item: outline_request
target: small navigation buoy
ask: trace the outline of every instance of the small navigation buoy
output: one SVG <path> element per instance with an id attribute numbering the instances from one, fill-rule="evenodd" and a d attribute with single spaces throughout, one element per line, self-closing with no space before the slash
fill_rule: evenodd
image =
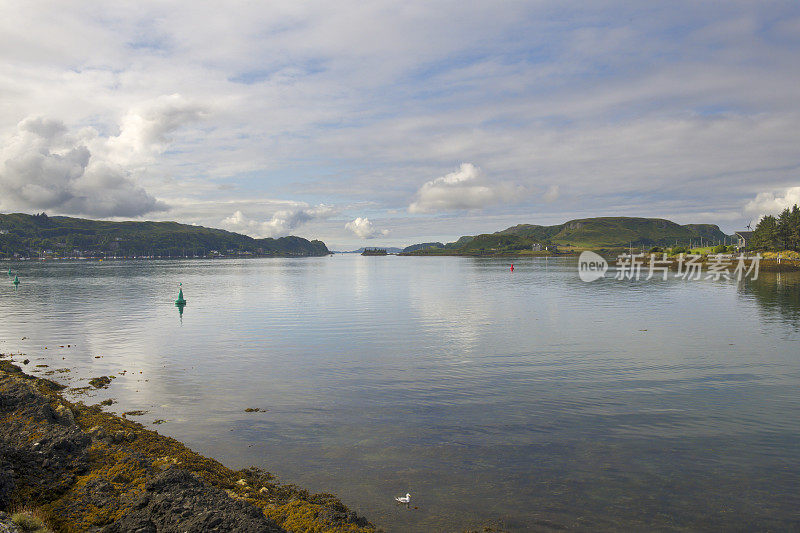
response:
<path id="1" fill-rule="evenodd" d="M 175 305 L 179 307 L 181 307 L 185 306 L 187 302 L 184 298 L 182 290 L 182 283 L 179 283 L 179 292 L 178 297 L 175 301 Z"/>
<path id="2" fill-rule="evenodd" d="M 17 284 L 18 286 L 20 282 L 18 276 L 15 275 L 12 283 L 16 286 Z"/>
<path id="3" fill-rule="evenodd" d="M 510 271 L 512 272 L 514 271 L 514 267 L 513 262 L 510 267 Z"/>

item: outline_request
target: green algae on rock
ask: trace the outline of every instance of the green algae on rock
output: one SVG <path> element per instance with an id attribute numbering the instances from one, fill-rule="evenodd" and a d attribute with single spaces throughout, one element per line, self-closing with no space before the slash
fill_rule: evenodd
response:
<path id="1" fill-rule="evenodd" d="M 141 410 L 130 410 L 132 411 L 127 411 L 123 413 L 123 417 L 132 416 L 141 416 L 145 415 L 149 411 Z"/>
<path id="2" fill-rule="evenodd" d="M 94 531 L 116 532 L 134 530 L 143 524 L 152 524 L 156 531 L 172 531 L 179 525 L 202 531 L 301 531 L 347 533 L 368 533 L 376 531 L 374 526 L 348 509 L 334 496 L 323 494 L 314 495 L 294 486 L 279 483 L 268 473 L 254 468 L 235 471 L 212 459 L 201 456 L 174 439 L 163 436 L 136 423 L 103 411 L 101 407 L 68 402 L 59 393 L 64 387 L 52 381 L 24 374 L 18 366 L 0 361 L 0 466 L 0 496 L 6 494 L 4 503 L 0 497 L 0 511 L 22 503 L 38 510 L 52 529 L 57 532 Z"/>
<path id="3" fill-rule="evenodd" d="M 115 379 L 115 376 L 100 376 L 89 380 L 89 384 L 94 387 L 99 389 L 100 388 L 107 388 L 110 384 L 112 379 Z"/>

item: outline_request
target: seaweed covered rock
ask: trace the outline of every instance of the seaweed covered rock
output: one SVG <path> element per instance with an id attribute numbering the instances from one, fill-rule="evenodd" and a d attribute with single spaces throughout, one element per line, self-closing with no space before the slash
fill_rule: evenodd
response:
<path id="1" fill-rule="evenodd" d="M 0 470 L 0 484 L 11 489 L 0 489 L 0 500 L 9 500 L 11 491 L 16 490 L 18 499 L 25 501 L 54 498 L 65 491 L 72 483 L 76 475 L 88 469 L 86 450 L 92 440 L 75 425 L 69 408 L 36 390 L 42 383 L 0 373 L 0 463 L 4 466 Z"/>
<path id="2" fill-rule="evenodd" d="M 13 471 L 10 464 L 6 462 L 4 458 L 6 454 L 4 450 L 5 446 L 0 445 L 0 511 L 7 508 L 11 501 L 11 496 L 15 488 L 15 484 L 13 476 Z"/>
<path id="3" fill-rule="evenodd" d="M 234 471 L 214 460 L 197 454 L 178 441 L 144 428 L 141 424 L 104 412 L 101 407 L 69 403 L 58 393 L 64 387 L 55 382 L 25 374 L 15 364 L 0 362 L 0 405 L 0 511 L 21 504 L 34 508 L 55 531 L 120 532 L 227 531 L 257 532 L 306 531 L 340 533 L 374 533 L 375 527 L 351 511 L 332 495 L 313 495 L 302 489 L 276 482 L 270 474 L 255 468 Z"/>
<path id="4" fill-rule="evenodd" d="M 235 531 L 245 533 L 269 533 L 286 531 L 266 518 L 261 510 L 253 505 L 232 499 L 223 491 L 209 486 L 185 470 L 172 468 L 157 476 L 146 484 L 145 492 L 132 505 L 133 509 L 116 522 L 102 529 L 102 533 L 122 533 L 131 531 L 175 533 L 186 532 L 222 532 Z"/>
<path id="5" fill-rule="evenodd" d="M 1 511 L 0 512 L 0 533 L 21 533 L 21 532 L 17 525 L 14 523 L 9 515 Z"/>

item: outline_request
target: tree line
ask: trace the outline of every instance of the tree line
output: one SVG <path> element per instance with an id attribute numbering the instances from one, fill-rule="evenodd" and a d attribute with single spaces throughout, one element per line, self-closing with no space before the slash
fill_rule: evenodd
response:
<path id="1" fill-rule="evenodd" d="M 800 251 L 800 207 L 796 204 L 791 208 L 786 208 L 779 216 L 765 215 L 758 223 L 751 238 L 750 248 L 755 250 L 772 251 L 791 250 Z"/>

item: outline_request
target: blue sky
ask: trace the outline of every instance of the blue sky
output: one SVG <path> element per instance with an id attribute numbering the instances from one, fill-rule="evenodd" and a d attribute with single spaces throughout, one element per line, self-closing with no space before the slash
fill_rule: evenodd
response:
<path id="1" fill-rule="evenodd" d="M 229 2 L 222 7 L 196 2 L 140 2 L 122 7 L 101 2 L 59 3 L 29 1 L 3 3 L 0 13 L 0 211 L 34 211 L 92 217 L 173 220 L 229 229 L 257 236 L 299 235 L 323 240 L 335 249 L 456 239 L 460 235 L 495 231 L 519 223 L 553 224 L 580 217 L 620 215 L 665 217 L 681 223 L 716 223 L 729 232 L 800 199 L 800 7 L 797 2 L 400 2 Z"/>

